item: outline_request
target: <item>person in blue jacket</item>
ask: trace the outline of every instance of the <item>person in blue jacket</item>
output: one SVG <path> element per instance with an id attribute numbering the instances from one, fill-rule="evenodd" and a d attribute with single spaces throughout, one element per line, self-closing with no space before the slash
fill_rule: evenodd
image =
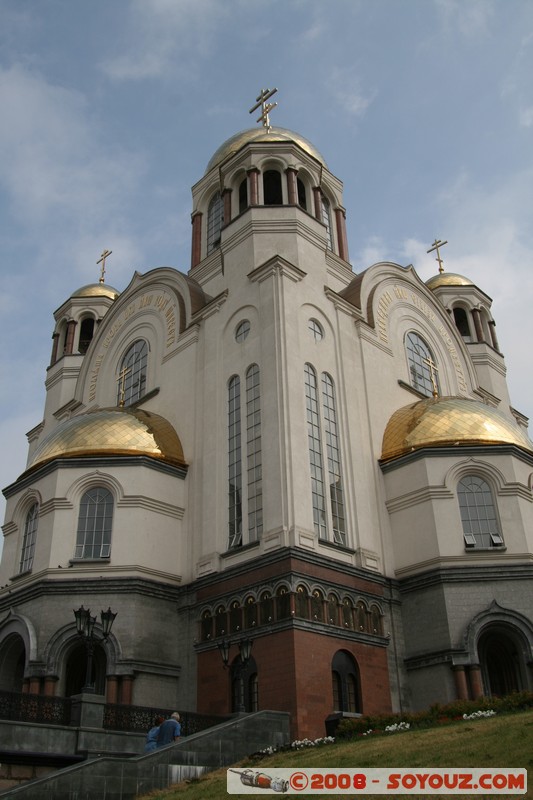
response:
<path id="1" fill-rule="evenodd" d="M 176 742 L 181 737 L 181 731 L 180 716 L 178 712 L 174 712 L 171 716 L 160 725 L 156 741 L 157 748 L 163 747 L 169 744 Z"/>
<path id="2" fill-rule="evenodd" d="M 154 725 L 149 731 L 147 735 L 144 750 L 145 753 L 151 752 L 155 750 L 157 746 L 157 738 L 159 731 L 160 726 L 164 721 L 164 716 L 157 716 L 154 721 Z"/>

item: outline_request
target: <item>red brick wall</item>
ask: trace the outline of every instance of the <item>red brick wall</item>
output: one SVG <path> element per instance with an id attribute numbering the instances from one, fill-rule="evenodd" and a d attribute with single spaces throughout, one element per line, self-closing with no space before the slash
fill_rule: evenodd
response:
<path id="1" fill-rule="evenodd" d="M 333 711 L 331 664 L 335 652 L 342 649 L 350 653 L 357 661 L 360 672 L 363 713 L 385 713 L 391 711 L 391 705 L 386 648 L 356 642 L 310 631 L 292 629 L 255 637 L 252 654 L 257 664 L 259 689 L 259 709 L 288 711 L 291 715 L 291 736 L 293 740 L 306 737 L 314 739 L 325 735 L 325 720 Z M 198 654 L 198 712 L 203 713 L 227 713 L 231 710 L 230 679 L 229 670 L 224 670 L 218 649 Z M 230 663 L 237 653 L 235 646 L 230 653 Z"/>

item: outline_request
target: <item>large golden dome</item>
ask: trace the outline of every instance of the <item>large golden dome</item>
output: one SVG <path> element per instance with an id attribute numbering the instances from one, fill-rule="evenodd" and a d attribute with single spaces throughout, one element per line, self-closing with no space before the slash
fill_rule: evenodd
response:
<path id="1" fill-rule="evenodd" d="M 522 430 L 501 412 L 481 402 L 465 398 L 455 397 L 439 397 L 425 399 L 401 408 L 394 413 L 388 422 L 383 438 L 381 459 L 385 461 L 425 447 L 438 447 L 458 445 L 469 445 L 512 444 L 533 453 L 533 444 Z"/>
<path id="2" fill-rule="evenodd" d="M 113 287 L 104 283 L 99 282 L 86 285 L 74 292 L 71 297 L 76 298 L 104 297 L 108 297 L 115 300 L 119 295 L 119 292 Z"/>
<path id="3" fill-rule="evenodd" d="M 162 416 L 136 408 L 105 408 L 89 412 L 70 418 L 62 423 L 39 445 L 34 453 L 28 468 L 32 468 L 55 458 L 69 458 L 102 455 L 143 455 L 176 465 L 185 465 L 182 446 L 178 436 L 171 424 Z"/>
<path id="4" fill-rule="evenodd" d="M 327 167 L 326 163 L 323 157 L 320 153 L 309 141 L 299 134 L 284 128 L 276 127 L 272 127 L 268 130 L 264 127 L 257 127 L 238 132 L 224 142 L 216 151 L 210 160 L 206 169 L 206 173 L 239 150 L 246 144 L 252 142 L 283 142 L 290 141 L 294 142 L 310 155 Z"/>
<path id="5" fill-rule="evenodd" d="M 439 272 L 426 281 L 426 286 L 432 290 L 442 286 L 474 286 L 471 280 L 457 273 L 445 272 Z"/>

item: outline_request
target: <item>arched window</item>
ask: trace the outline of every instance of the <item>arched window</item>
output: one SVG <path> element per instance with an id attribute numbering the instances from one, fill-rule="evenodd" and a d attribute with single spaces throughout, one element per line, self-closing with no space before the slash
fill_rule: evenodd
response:
<path id="1" fill-rule="evenodd" d="M 278 589 L 276 593 L 276 619 L 279 620 L 288 618 L 291 616 L 290 611 L 290 594 L 286 587 L 283 586 Z"/>
<path id="2" fill-rule="evenodd" d="M 240 631 L 242 627 L 242 610 L 238 601 L 236 600 L 231 603 L 229 615 L 230 621 L 230 632 L 233 633 Z"/>
<path id="3" fill-rule="evenodd" d="M 75 558 L 84 559 L 91 559 L 110 558 L 113 509 L 113 497 L 110 491 L 103 487 L 95 487 L 86 492 L 81 499 L 78 522 Z"/>
<path id="4" fill-rule="evenodd" d="M 487 482 L 477 475 L 467 475 L 460 480 L 457 487 L 457 493 L 463 529 L 464 538 L 466 547 L 475 548 L 486 548 L 504 545 L 490 487 Z"/>
<path id="5" fill-rule="evenodd" d="M 298 201 L 298 205 L 305 210 L 307 210 L 307 202 L 305 185 L 301 179 L 297 178 L 297 187 Z"/>
<path id="6" fill-rule="evenodd" d="M 357 629 L 362 632 L 368 632 L 368 613 L 366 605 L 363 601 L 357 601 L 356 607 Z"/>
<path id="7" fill-rule="evenodd" d="M 344 545 L 346 541 L 345 519 L 340 450 L 335 399 L 333 381 L 327 373 L 323 373 L 321 383 L 322 392 L 320 399 L 316 372 L 310 364 L 306 364 L 304 369 L 306 398 L 309 455 L 310 459 L 313 518 L 315 530 L 319 538 L 328 539 L 328 528 L 336 544 Z M 326 497 L 325 472 L 323 460 L 324 444 L 327 455 L 327 477 L 329 488 L 329 498 Z M 322 410 L 323 426 L 321 420 L 321 409 Z M 324 443 L 322 429 L 324 433 Z"/>
<path id="8" fill-rule="evenodd" d="M 263 528 L 262 467 L 260 369 L 253 363 L 246 372 L 246 389 L 245 406 L 242 410 L 246 420 L 246 440 L 245 461 L 243 457 L 241 443 L 241 393 L 239 376 L 232 376 L 228 386 L 228 447 L 229 481 L 229 548 L 241 547 L 243 543 L 243 518 L 248 520 L 247 531 L 248 543 L 256 541 L 260 538 Z M 246 469 L 246 492 L 243 496 L 243 469 Z"/>
<path id="9" fill-rule="evenodd" d="M 464 340 L 468 342 L 472 341 L 469 322 L 467 313 L 464 308 L 458 307 L 453 308 L 453 315 L 456 326 L 460 334 Z"/>
<path id="10" fill-rule="evenodd" d="M 361 703 L 361 697 L 359 671 L 358 665 L 353 657 L 348 653 L 344 651 L 337 651 L 334 656 L 332 662 L 332 672 L 333 706 L 335 711 L 340 711 L 352 713 L 361 713 L 362 708 Z"/>
<path id="11" fill-rule="evenodd" d="M 220 192 L 216 191 L 209 204 L 208 210 L 207 231 L 207 254 L 209 254 L 220 245 L 221 235 L 221 231 L 224 219 L 224 212 L 223 201 Z"/>
<path id="12" fill-rule="evenodd" d="M 253 596 L 247 596 L 245 603 L 245 607 L 244 611 L 245 615 L 245 624 L 246 628 L 251 628 L 257 626 L 258 616 L 258 609 L 257 604 Z"/>
<path id="13" fill-rule="evenodd" d="M 331 221 L 331 207 L 328 199 L 322 194 L 321 197 L 322 221 L 326 227 L 327 231 L 327 249 L 333 250 L 332 232 Z"/>
<path id="14" fill-rule="evenodd" d="M 263 175 L 263 183 L 264 205 L 282 205 L 282 187 L 281 174 L 276 170 L 266 170 Z"/>
<path id="15" fill-rule="evenodd" d="M 270 591 L 266 591 L 261 594 L 260 603 L 260 621 L 262 625 L 268 624 L 273 621 L 274 613 L 273 599 Z"/>
<path id="16" fill-rule="evenodd" d="M 139 339 L 130 346 L 121 362 L 118 379 L 118 385 L 117 404 L 123 406 L 128 406 L 136 402 L 145 394 L 146 384 L 148 353 L 148 346 L 146 341 Z"/>
<path id="17" fill-rule="evenodd" d="M 259 539 L 263 529 L 262 476 L 262 448 L 261 429 L 260 374 L 258 366 L 254 364 L 246 372 L 246 413 L 247 435 L 247 452 L 248 492 L 247 496 L 248 510 L 248 538 L 251 542 Z"/>
<path id="18" fill-rule="evenodd" d="M 239 185 L 239 190 L 238 194 L 239 198 L 239 213 L 244 212 L 248 207 L 248 178 L 244 178 Z"/>
<path id="19" fill-rule="evenodd" d="M 324 599 L 323 594 L 317 589 L 313 591 L 311 598 L 311 617 L 316 621 L 324 622 Z"/>
<path id="20" fill-rule="evenodd" d="M 201 619 L 201 640 L 206 641 L 210 640 L 212 636 L 213 624 L 213 620 L 211 614 L 209 610 L 205 610 L 202 614 Z"/>
<path id="21" fill-rule="evenodd" d="M 333 594 L 329 594 L 328 599 L 328 620 L 330 624 L 339 625 L 339 605 L 338 598 Z"/>
<path id="22" fill-rule="evenodd" d="M 92 340 L 94 333 L 94 320 L 91 316 L 82 320 L 80 327 L 78 350 L 80 354 L 85 354 Z"/>
<path id="23" fill-rule="evenodd" d="M 32 569 L 38 524 L 38 517 L 39 507 L 37 503 L 33 503 L 26 516 L 24 530 L 19 569 L 19 573 L 30 571 Z"/>
<path id="24" fill-rule="evenodd" d="M 308 591 L 304 585 L 299 585 L 297 588 L 295 598 L 295 612 L 296 616 L 301 618 L 308 619 L 309 617 L 309 604 Z"/>
<path id="25" fill-rule="evenodd" d="M 381 612 L 378 606 L 372 605 L 370 609 L 370 613 L 371 633 L 378 635 L 383 635 L 383 617 Z"/>
<path id="26" fill-rule="evenodd" d="M 240 398 L 240 379 L 237 375 L 229 381 L 228 392 L 228 443 L 229 465 L 229 483 L 228 487 L 229 493 L 229 540 L 228 547 L 231 549 L 242 545 L 242 475 L 241 452 L 241 421 Z"/>
<path id="27" fill-rule="evenodd" d="M 217 607 L 215 614 L 215 634 L 217 637 L 222 636 L 227 632 L 227 615 L 225 607 L 221 605 Z"/>
<path id="28" fill-rule="evenodd" d="M 413 387 L 426 396 L 432 396 L 435 392 L 440 395 L 437 367 L 431 351 L 425 341 L 415 332 L 411 330 L 406 337 L 406 347 L 411 383 Z"/>

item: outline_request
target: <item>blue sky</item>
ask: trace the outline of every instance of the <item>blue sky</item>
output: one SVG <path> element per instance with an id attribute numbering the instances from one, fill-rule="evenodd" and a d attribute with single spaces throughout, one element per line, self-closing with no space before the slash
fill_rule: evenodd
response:
<path id="1" fill-rule="evenodd" d="M 332 172 L 344 182 L 350 257 L 357 273 L 380 259 L 414 265 L 424 281 L 437 271 L 434 255 L 425 253 L 435 238 L 449 240 L 443 251 L 446 269 L 466 275 L 491 297 L 501 349 L 505 352 L 512 403 L 520 412 L 533 417 L 533 400 L 530 350 L 533 339 L 532 213 L 533 209 L 533 2 L 527 0 L 0 0 L 0 333 L 2 346 L 0 485 L 7 486 L 24 470 L 27 431 L 41 421 L 46 367 L 49 361 L 54 310 L 80 286 L 98 280 L 97 260 L 104 247 L 114 251 L 107 264 L 107 281 L 121 291 L 133 273 L 168 264 L 186 272 L 190 261 L 190 187 L 202 176 L 211 154 L 231 134 L 255 124 L 248 112 L 262 87 L 278 87 L 271 123 L 300 132 L 322 152 Z"/>

